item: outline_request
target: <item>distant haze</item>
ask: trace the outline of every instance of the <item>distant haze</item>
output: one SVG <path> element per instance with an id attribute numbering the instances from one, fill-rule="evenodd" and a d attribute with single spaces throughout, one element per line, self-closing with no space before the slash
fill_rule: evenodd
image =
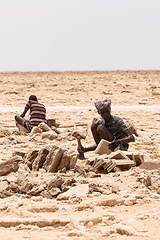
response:
<path id="1" fill-rule="evenodd" d="M 86 70 L 135 70 L 160 69 L 160 0 L 100 0 L 0 0 L 0 71 L 43 71 Z"/>

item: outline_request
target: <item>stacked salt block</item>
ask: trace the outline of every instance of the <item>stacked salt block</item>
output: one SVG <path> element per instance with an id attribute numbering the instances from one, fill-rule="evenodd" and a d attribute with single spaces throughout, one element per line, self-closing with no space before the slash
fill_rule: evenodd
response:
<path id="1" fill-rule="evenodd" d="M 50 151 L 49 152 L 48 157 L 47 155 L 46 160 L 43 166 L 44 169 L 49 172 L 56 172 L 61 161 L 63 153 L 64 153 L 66 149 L 61 148 L 56 145 L 53 145 Z"/>
<path id="2" fill-rule="evenodd" d="M 113 153 L 109 148 L 109 142 L 107 141 L 102 139 L 97 147 L 95 151 L 96 154 L 101 155 L 97 157 L 92 162 L 88 160 L 88 162 L 87 163 L 91 165 L 99 171 L 103 171 L 109 173 L 110 171 L 125 170 L 129 170 L 131 167 L 138 166 L 144 162 L 144 158 L 142 153 L 137 152 L 133 152 L 123 151 L 115 149 L 115 150 Z"/>
<path id="3" fill-rule="evenodd" d="M 77 161 L 78 155 L 76 152 L 63 148 L 60 147 L 56 145 L 47 146 L 49 145 L 40 149 L 34 149 L 28 152 L 24 161 L 30 169 L 30 170 L 37 171 L 42 168 L 43 169 L 47 172 L 56 172 L 62 169 L 67 169 L 65 170 L 73 169 L 75 166 Z"/>

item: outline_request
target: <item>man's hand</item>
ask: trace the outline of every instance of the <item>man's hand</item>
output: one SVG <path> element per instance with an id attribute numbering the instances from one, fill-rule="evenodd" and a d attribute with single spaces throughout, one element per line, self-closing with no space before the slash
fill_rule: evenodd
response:
<path id="1" fill-rule="evenodd" d="M 116 140 L 112 141 L 109 145 L 109 149 L 112 151 L 114 151 L 116 147 L 117 148 L 119 146 L 120 142 L 119 140 Z"/>
<path id="2" fill-rule="evenodd" d="M 20 117 L 25 118 L 23 117 L 25 116 L 23 112 L 20 116 Z"/>
<path id="3" fill-rule="evenodd" d="M 77 150 L 79 154 L 80 153 L 85 152 L 85 148 L 81 145 L 82 146 L 78 146 Z"/>

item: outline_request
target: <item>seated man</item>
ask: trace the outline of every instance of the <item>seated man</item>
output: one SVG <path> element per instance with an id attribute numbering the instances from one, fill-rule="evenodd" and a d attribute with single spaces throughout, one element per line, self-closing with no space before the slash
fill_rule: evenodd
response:
<path id="1" fill-rule="evenodd" d="M 15 116 L 15 119 L 17 123 L 18 123 L 28 130 L 29 133 L 33 127 L 33 126 L 37 126 L 42 122 L 43 122 L 47 123 L 46 118 L 46 109 L 44 105 L 38 102 L 37 97 L 35 95 L 31 95 L 29 98 L 29 100 L 26 105 L 23 112 L 20 116 L 18 115 Z M 26 113 L 30 108 L 30 118 L 29 120 L 25 120 L 24 117 Z"/>
<path id="2" fill-rule="evenodd" d="M 101 115 L 102 119 L 99 121 L 92 124 L 91 129 L 93 137 L 95 141 L 95 145 L 86 148 L 81 145 L 78 149 L 77 149 L 79 153 L 82 152 L 92 151 L 95 150 L 101 139 L 102 139 L 106 140 L 110 142 L 109 147 L 112 151 L 119 146 L 120 146 L 120 150 L 124 150 L 127 151 L 129 146 L 128 142 L 132 142 L 136 140 L 135 139 L 134 137 L 128 129 L 121 118 L 117 116 L 111 115 L 111 100 L 107 100 L 103 101 L 99 101 L 95 103 L 95 106 L 99 114 Z"/>

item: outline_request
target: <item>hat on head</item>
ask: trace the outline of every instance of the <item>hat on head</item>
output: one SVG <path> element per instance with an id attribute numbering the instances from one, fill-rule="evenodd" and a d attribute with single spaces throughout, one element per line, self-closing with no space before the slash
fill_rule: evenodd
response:
<path id="1" fill-rule="evenodd" d="M 107 110 L 111 111 L 111 101 L 109 98 L 108 100 L 100 101 L 94 103 L 96 108 L 99 114 L 100 109 L 101 110 Z"/>

